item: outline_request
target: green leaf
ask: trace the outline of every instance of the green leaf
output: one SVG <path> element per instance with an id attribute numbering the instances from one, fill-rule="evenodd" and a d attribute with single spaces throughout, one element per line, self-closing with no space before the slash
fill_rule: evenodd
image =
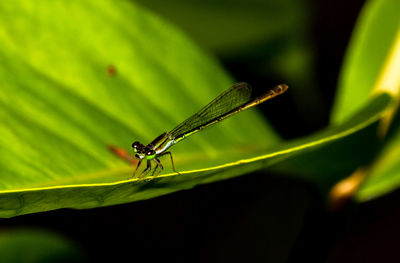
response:
<path id="1" fill-rule="evenodd" d="M 379 129 L 382 136 L 391 124 L 391 131 L 385 142 L 384 148 L 373 162 L 364 165 L 370 168 L 366 173 L 367 177 L 356 195 L 356 201 L 366 201 L 392 191 L 400 185 L 400 167 L 396 157 L 399 142 L 398 133 L 399 122 L 390 123 L 397 110 L 399 98 L 400 84 L 400 12 L 400 2 L 395 0 L 376 1 L 368 1 L 357 24 L 354 35 L 351 41 L 342 72 L 336 104 L 333 113 L 333 121 L 337 123 L 345 119 L 370 99 L 371 92 L 378 93 L 383 91 L 391 93 L 396 102 L 390 110 L 386 113 Z"/>
<path id="2" fill-rule="evenodd" d="M 33 3 L 20 0 L 0 4 L 0 55 L 2 64 L 0 68 L 0 164 L 0 218 L 61 208 L 91 208 L 142 200 L 193 187 L 199 184 L 222 180 L 281 163 L 289 170 L 297 165 L 284 165 L 284 159 L 297 161 L 299 157 L 342 142 L 364 130 L 375 129 L 377 122 L 392 103 L 391 97 L 386 94 L 373 98 L 357 115 L 342 124 L 310 137 L 284 144 L 255 110 L 248 110 L 173 147 L 175 165 L 182 175 L 172 174 L 167 159 L 165 172 L 150 182 L 130 178 L 134 169 L 108 151 L 107 145 L 111 144 L 127 149 L 135 139 L 146 143 L 168 130 L 198 110 L 221 92 L 229 87 L 233 82 L 214 60 L 205 54 L 169 24 L 128 1 L 81 1 L 77 2 L 44 0 Z M 321 180 L 320 173 L 312 173 L 310 179 Z M 335 171 L 348 171 L 338 166 Z M 330 171 L 336 164 L 325 168 Z"/>
<path id="3" fill-rule="evenodd" d="M 297 140 L 293 143 L 301 145 L 294 148 L 308 146 L 297 154 L 294 152 L 285 160 L 272 166 L 271 169 L 281 173 L 294 175 L 311 182 L 316 185 L 322 195 L 326 198 L 335 184 L 355 171 L 359 166 L 366 165 L 377 155 L 382 144 L 382 140 L 377 135 L 377 130 L 384 115 L 386 110 L 393 106 L 393 97 L 387 93 L 373 98 L 358 112 L 339 125 L 332 126 L 327 129 L 307 138 L 308 143 L 301 140 Z"/>
<path id="4" fill-rule="evenodd" d="M 230 87 L 233 82 L 214 60 L 205 54 L 174 28 L 131 2 L 123 1 L 82 1 L 78 2 L 42 0 L 34 4 L 22 0 L 11 3 L 5 2 L 0 5 L 0 56 L 2 65 L 0 69 L 0 119 L 2 124 L 0 128 L 0 192 L 5 193 L 24 193 L 29 189 L 40 189 L 48 185 L 62 190 L 66 185 L 99 184 L 126 180 L 132 176 L 133 167 L 127 165 L 107 149 L 108 143 L 127 149 L 135 139 L 147 143 L 163 132 L 171 129 L 177 124 L 198 110 L 222 91 Z M 251 156 L 257 151 L 278 142 L 278 138 L 256 111 L 250 110 L 219 125 L 174 147 L 175 162 L 178 170 L 196 169 L 225 163 L 229 160 L 237 160 L 239 156 Z M 63 207 L 81 207 L 83 202 L 75 195 L 66 194 L 68 204 L 42 198 L 31 211 L 41 211 Z M 16 203 L 7 203 L 4 211 Z M 170 191 L 167 187 L 157 195 Z M 129 202 L 120 197 L 118 202 Z"/>
<path id="5" fill-rule="evenodd" d="M 350 43 L 348 48 L 339 81 L 338 89 L 332 114 L 332 122 L 338 123 L 344 120 L 357 111 L 370 99 L 370 95 L 373 90 L 378 88 L 380 74 L 384 74 L 383 71 L 392 47 L 396 40 L 396 37 L 399 31 L 400 19 L 400 2 L 396 0 L 387 0 L 381 1 L 377 0 L 367 2 L 358 20 Z M 391 88 L 395 89 L 399 87 L 383 87 L 387 89 Z"/>
<path id="6" fill-rule="evenodd" d="M 394 137 L 390 139 L 390 140 L 383 150 L 378 159 L 373 164 L 371 169 L 368 174 L 368 176 L 358 191 L 356 196 L 356 200 L 361 202 L 370 200 L 391 192 L 399 188 L 400 186 L 400 161 L 398 157 L 400 156 L 400 133 L 398 129 Z"/>

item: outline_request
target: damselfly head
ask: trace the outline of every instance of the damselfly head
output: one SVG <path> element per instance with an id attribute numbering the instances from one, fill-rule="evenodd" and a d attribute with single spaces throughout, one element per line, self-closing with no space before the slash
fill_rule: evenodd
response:
<path id="1" fill-rule="evenodd" d="M 136 141 L 132 144 L 133 151 L 136 153 L 138 153 L 139 151 L 139 154 L 144 147 L 140 142 Z"/>

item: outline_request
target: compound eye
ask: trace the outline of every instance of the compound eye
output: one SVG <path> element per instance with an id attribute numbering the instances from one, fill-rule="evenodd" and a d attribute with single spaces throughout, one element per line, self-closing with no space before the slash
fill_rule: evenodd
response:
<path id="1" fill-rule="evenodd" d="M 133 149 L 136 154 L 138 151 L 139 146 L 140 148 L 140 142 L 137 141 L 133 143 L 132 146 Z"/>

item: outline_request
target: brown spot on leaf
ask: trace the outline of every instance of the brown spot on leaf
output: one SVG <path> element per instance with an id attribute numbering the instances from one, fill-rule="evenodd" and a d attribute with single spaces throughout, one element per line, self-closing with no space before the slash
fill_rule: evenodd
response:
<path id="1" fill-rule="evenodd" d="M 116 66 L 110 65 L 108 66 L 106 71 L 108 76 L 112 76 L 111 77 L 116 75 L 117 71 L 115 67 Z"/>

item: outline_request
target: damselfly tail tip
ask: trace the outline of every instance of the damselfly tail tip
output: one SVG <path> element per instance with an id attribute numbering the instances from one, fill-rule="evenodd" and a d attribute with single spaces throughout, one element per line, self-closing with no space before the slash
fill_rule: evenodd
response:
<path id="1" fill-rule="evenodd" d="M 277 94 L 281 94 L 287 91 L 288 87 L 289 89 L 288 85 L 284 84 L 279 84 L 281 85 L 277 85 L 274 89 L 274 90 Z"/>

